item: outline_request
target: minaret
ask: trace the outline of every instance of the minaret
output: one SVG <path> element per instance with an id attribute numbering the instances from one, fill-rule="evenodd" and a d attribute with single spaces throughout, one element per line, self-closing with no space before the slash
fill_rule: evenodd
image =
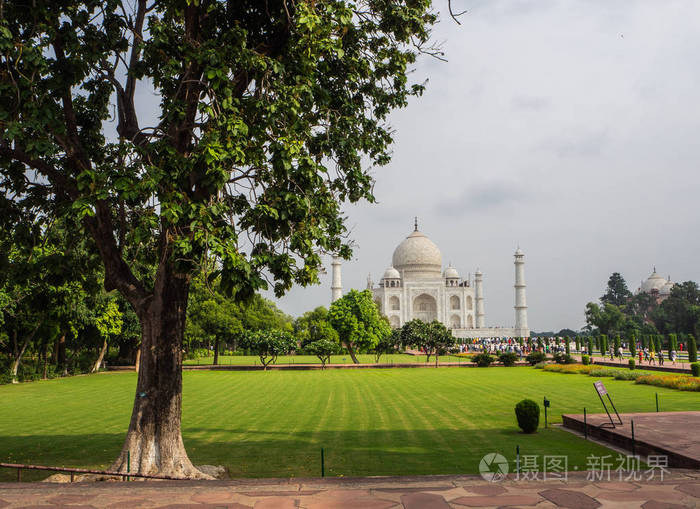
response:
<path id="1" fill-rule="evenodd" d="M 526 288 L 524 268 L 524 252 L 518 247 L 514 255 L 515 275 L 515 307 L 515 324 L 516 334 L 524 337 L 529 335 L 527 316 Z"/>
<path id="2" fill-rule="evenodd" d="M 332 298 L 331 302 L 334 302 L 342 297 L 341 267 L 341 258 L 338 256 L 333 256 L 332 261 L 332 283 L 331 287 L 332 293 Z"/>
<path id="3" fill-rule="evenodd" d="M 474 275 L 475 291 L 476 319 L 475 324 L 476 328 L 484 328 L 485 326 L 484 300 L 483 293 L 482 273 L 478 268 Z"/>

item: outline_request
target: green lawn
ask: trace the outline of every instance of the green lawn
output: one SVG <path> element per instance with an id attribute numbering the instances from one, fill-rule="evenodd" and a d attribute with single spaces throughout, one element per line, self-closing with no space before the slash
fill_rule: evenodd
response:
<path id="1" fill-rule="evenodd" d="M 552 401 L 550 422 L 560 422 L 560 413 L 602 410 L 590 377 L 543 372 L 529 367 L 507 368 L 496 367 L 485 369 L 471 368 L 242 372 L 184 372 L 183 431 L 185 444 L 195 464 L 221 464 L 227 466 L 231 476 L 320 476 L 320 448 L 326 448 L 326 475 L 365 475 L 475 473 L 481 456 L 489 452 L 500 452 L 513 461 L 516 444 L 523 454 L 568 454 L 570 468 L 586 469 L 586 456 L 608 454 L 608 450 L 554 428 L 523 436 L 516 427 L 513 406 L 525 396 L 540 402 L 545 395 Z M 134 373 L 110 373 L 0 387 L 0 461 L 86 467 L 106 467 L 119 452 L 129 420 L 136 378 Z M 620 412 L 654 411 L 654 392 L 660 395 L 662 410 L 700 410 L 698 395 L 608 379 L 604 380 Z M 0 469 L 0 480 L 11 480 L 16 472 Z"/>
<path id="2" fill-rule="evenodd" d="M 381 355 L 379 363 L 384 364 L 419 363 L 426 363 L 426 356 L 422 355 L 396 354 Z M 227 356 L 221 355 L 219 358 L 219 364 L 224 365 L 261 365 L 260 360 L 258 356 Z M 287 355 L 278 357 L 276 364 L 320 364 L 318 357 L 311 355 Z M 211 365 L 213 362 L 213 356 L 186 360 L 183 362 L 187 365 Z M 331 356 L 331 364 L 350 364 L 353 362 L 350 356 L 346 354 L 344 355 L 335 355 Z M 469 363 L 468 358 L 451 355 L 446 355 L 439 358 L 439 363 L 448 362 L 454 362 Z M 371 354 L 358 354 L 357 357 L 360 363 L 376 363 L 375 356 Z M 434 358 L 432 355 L 429 362 L 434 363 Z"/>

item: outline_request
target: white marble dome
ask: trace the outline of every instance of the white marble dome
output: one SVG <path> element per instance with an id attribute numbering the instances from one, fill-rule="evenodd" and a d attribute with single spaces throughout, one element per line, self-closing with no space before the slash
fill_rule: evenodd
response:
<path id="1" fill-rule="evenodd" d="M 649 293 L 655 290 L 661 292 L 661 290 L 668 282 L 664 277 L 660 275 L 655 271 L 646 280 L 642 282 L 640 290 L 645 293 Z"/>
<path id="2" fill-rule="evenodd" d="M 457 270 L 450 264 L 444 273 L 444 277 L 447 278 L 452 279 L 459 278 L 459 274 Z"/>
<path id="3" fill-rule="evenodd" d="M 392 266 L 388 268 L 387 268 L 383 276 L 383 279 L 400 279 L 400 273 Z"/>
<path id="4" fill-rule="evenodd" d="M 669 280 L 667 280 L 665 285 L 659 290 L 659 294 L 662 295 L 670 295 L 672 289 L 674 285 L 674 283 L 670 281 L 670 277 Z"/>
<path id="5" fill-rule="evenodd" d="M 405 274 L 409 273 L 418 277 L 441 277 L 442 261 L 441 253 L 439 249 L 429 238 L 422 233 L 416 230 L 409 235 L 394 251 L 392 259 L 392 264 L 394 268 Z"/>

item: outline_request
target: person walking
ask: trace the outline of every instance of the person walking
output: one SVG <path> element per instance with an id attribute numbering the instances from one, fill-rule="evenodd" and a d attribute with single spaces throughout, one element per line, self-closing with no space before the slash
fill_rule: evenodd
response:
<path id="1" fill-rule="evenodd" d="M 669 353 L 669 357 L 673 365 L 677 364 L 676 363 L 676 358 L 677 354 L 675 350 L 671 350 Z"/>
<path id="2" fill-rule="evenodd" d="M 649 354 L 649 364 L 656 364 L 655 355 L 655 353 L 652 349 Z"/>
<path id="3" fill-rule="evenodd" d="M 658 357 L 659 361 L 659 365 L 662 366 L 664 365 L 664 357 L 662 349 L 661 351 L 660 349 Z"/>
<path id="4" fill-rule="evenodd" d="M 639 362 L 640 366 L 641 365 L 643 356 L 643 353 L 640 349 L 638 352 Z"/>

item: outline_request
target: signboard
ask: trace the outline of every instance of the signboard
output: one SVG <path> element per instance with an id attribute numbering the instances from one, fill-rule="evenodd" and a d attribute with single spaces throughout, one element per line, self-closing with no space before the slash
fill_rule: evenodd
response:
<path id="1" fill-rule="evenodd" d="M 593 383 L 599 395 L 602 396 L 607 394 L 607 391 L 602 381 L 597 381 Z"/>

